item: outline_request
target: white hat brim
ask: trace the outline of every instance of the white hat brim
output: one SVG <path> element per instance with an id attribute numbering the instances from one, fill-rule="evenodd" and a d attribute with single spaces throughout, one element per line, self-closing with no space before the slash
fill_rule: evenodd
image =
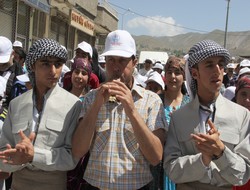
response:
<path id="1" fill-rule="evenodd" d="M 112 50 L 105 52 L 102 54 L 100 55 L 102 56 L 117 56 L 122 57 L 129 58 L 133 55 L 135 55 L 133 53 L 120 50 Z"/>
<path id="2" fill-rule="evenodd" d="M 11 54 L 3 56 L 0 56 L 0 63 L 6 63 L 10 60 L 10 56 Z"/>
<path id="3" fill-rule="evenodd" d="M 158 81 L 154 78 L 155 79 L 149 79 L 145 81 L 146 84 L 150 82 L 154 82 L 161 86 L 163 91 L 165 88 L 165 87 L 164 83 L 160 84 L 162 83 Z"/>

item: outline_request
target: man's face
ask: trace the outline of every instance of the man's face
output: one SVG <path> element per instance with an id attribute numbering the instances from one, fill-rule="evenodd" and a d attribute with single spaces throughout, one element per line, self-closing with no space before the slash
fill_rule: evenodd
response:
<path id="1" fill-rule="evenodd" d="M 105 69 L 106 65 L 105 61 L 104 63 L 102 62 L 103 63 L 99 63 L 102 68 Z"/>
<path id="2" fill-rule="evenodd" d="M 35 63 L 33 67 L 33 70 L 35 73 L 36 86 L 37 88 L 47 90 L 55 86 L 57 83 L 60 77 L 62 69 L 63 63 L 61 59 L 54 57 L 43 57 L 45 58 L 38 59 Z"/>
<path id="3" fill-rule="evenodd" d="M 152 66 L 152 63 L 148 61 L 147 60 L 144 64 L 145 71 L 146 70 L 150 70 Z"/>
<path id="4" fill-rule="evenodd" d="M 106 70 L 108 82 L 118 78 L 127 85 L 132 83 L 132 76 L 137 60 L 132 58 L 133 57 L 128 58 L 117 56 L 106 56 Z"/>
<path id="5" fill-rule="evenodd" d="M 152 82 L 148 82 L 146 86 L 146 89 L 156 93 L 157 94 L 161 94 L 162 93 L 162 89 L 161 85 L 160 85 L 156 82 L 150 81 Z"/>
<path id="6" fill-rule="evenodd" d="M 79 48 L 77 48 L 75 52 L 75 58 L 81 58 L 85 59 L 89 64 L 90 62 L 90 58 L 89 53 L 86 52 Z"/>
<path id="7" fill-rule="evenodd" d="M 218 94 L 222 84 L 223 79 L 223 75 L 225 62 L 224 57 L 219 56 L 215 56 L 206 59 L 199 63 L 197 67 L 193 68 L 192 69 L 192 74 L 193 78 L 197 80 L 198 90 L 198 92 L 199 96 L 208 95 L 210 95 L 209 94 L 213 96 Z"/>
<path id="8" fill-rule="evenodd" d="M 234 69 L 232 68 L 227 68 L 227 71 L 228 75 L 232 76 L 234 71 Z"/>

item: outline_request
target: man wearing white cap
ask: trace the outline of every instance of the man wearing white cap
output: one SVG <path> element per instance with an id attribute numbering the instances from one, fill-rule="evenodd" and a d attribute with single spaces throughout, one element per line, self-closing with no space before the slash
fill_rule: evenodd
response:
<path id="1" fill-rule="evenodd" d="M 225 87 L 226 88 L 230 86 L 235 86 L 236 77 L 237 77 L 234 72 L 234 70 L 236 66 L 234 63 L 228 63 L 226 67 L 226 73 L 223 77 L 223 83 Z"/>
<path id="2" fill-rule="evenodd" d="M 73 156 L 78 159 L 85 155 L 89 150 L 90 156 L 84 178 L 88 184 L 88 189 L 117 189 L 121 190 L 140 189 L 148 189 L 148 185 L 152 178 L 150 171 L 149 164 L 156 165 L 162 160 L 164 138 L 167 125 L 165 119 L 163 106 L 161 100 L 158 95 L 139 86 L 134 83 L 133 72 L 137 63 L 135 42 L 131 35 L 126 31 L 122 30 L 117 30 L 108 34 L 105 44 L 105 49 L 102 55 L 105 56 L 106 62 L 107 82 L 103 84 L 99 88 L 88 93 L 83 103 L 79 124 L 73 136 L 72 142 L 73 148 L 72 147 Z"/>
<path id="3" fill-rule="evenodd" d="M 165 88 L 165 84 L 163 80 L 161 75 L 156 71 L 152 71 L 154 72 L 151 72 L 147 80 L 145 81 L 146 85 L 146 89 L 149 90 L 153 91 L 154 92 L 159 95 L 163 93 L 163 91 Z"/>
<path id="4" fill-rule="evenodd" d="M 2 126 L 7 114 L 7 109 L 9 105 L 9 103 L 11 99 L 11 90 L 14 83 L 16 79 L 15 76 L 19 74 L 22 74 L 22 70 L 20 66 L 15 63 L 14 62 L 13 57 L 14 59 L 14 52 L 13 47 L 11 41 L 7 38 L 3 36 L 0 36 L 0 131 L 2 130 Z M 6 174 L 5 177 L 9 177 L 9 174 L 2 172 L 1 171 L 1 175 Z M 0 184 L 0 188 L 1 190 L 1 186 Z"/>
<path id="5" fill-rule="evenodd" d="M 21 74 L 22 74 L 22 70 L 20 66 L 13 61 L 14 53 L 11 41 L 7 38 L 3 36 L 0 36 L 0 72 L 1 84 L 0 93 L 1 97 L 0 114 L 3 112 L 4 108 L 7 109 L 10 101 L 11 99 L 11 89 L 13 84 L 16 79 L 15 76 Z M 1 117 L 4 115 L 0 115 L 0 120 L 5 118 L 6 117 Z"/>
<path id="6" fill-rule="evenodd" d="M 98 62 L 100 66 L 104 71 L 105 69 L 106 64 L 105 57 L 104 56 L 99 56 L 98 58 Z"/>
<path id="7" fill-rule="evenodd" d="M 164 70 L 163 72 L 164 68 L 164 67 L 162 63 L 158 61 L 157 61 L 152 68 L 152 70 L 157 72 L 161 75 L 164 82 L 165 82 L 165 75 L 164 77 L 165 73 Z"/>
<path id="8" fill-rule="evenodd" d="M 22 42 L 21 42 L 17 40 L 14 42 L 13 43 L 13 49 L 16 48 L 23 48 L 23 46 Z"/>
<path id="9" fill-rule="evenodd" d="M 3 36 L 0 36 L 0 70 L 2 71 L 6 70 L 11 63 L 12 59 L 11 55 L 13 55 L 13 50 L 11 42 L 9 39 Z"/>
<path id="10" fill-rule="evenodd" d="M 161 63 L 157 62 L 156 62 L 152 68 L 154 72 L 155 71 L 156 71 L 160 74 L 162 74 L 162 70 L 163 72 L 164 67 Z"/>
<path id="11" fill-rule="evenodd" d="M 0 76 L 2 79 L 2 86 L 0 94 L 4 94 L 3 100 L 0 106 L 1 108 L 1 113 L 3 107 L 7 109 L 10 101 L 11 101 L 11 89 L 13 85 L 16 80 L 16 75 L 18 75 L 23 74 L 22 69 L 22 68 L 19 64 L 15 63 L 13 59 L 14 57 L 14 52 L 13 50 L 11 41 L 7 38 L 3 36 L 0 36 Z M 0 118 L 1 120 L 1 116 Z"/>
<path id="12" fill-rule="evenodd" d="M 17 40 L 15 42 L 14 40 L 12 47 L 13 45 L 14 55 L 14 60 L 17 62 L 21 61 L 21 63 L 19 64 L 24 65 L 25 57 L 26 57 L 26 53 L 24 51 L 22 42 L 21 42 Z M 20 58 L 24 58 L 23 60 L 19 60 Z M 24 53 L 25 55 L 25 56 L 23 55 Z"/>
<path id="13" fill-rule="evenodd" d="M 7 106 L 4 110 L 3 105 L 5 99 L 6 87 L 9 76 L 10 78 L 11 72 L 9 71 L 7 71 L 11 66 L 13 63 L 13 52 L 12 45 L 11 41 L 7 38 L 3 36 L 0 36 L 0 74 L 1 72 L 0 79 L 0 131 L 2 131 L 2 126 L 7 114 Z M 9 177 L 9 173 L 1 172 L 0 189 L 5 189 L 5 184 L 3 179 Z"/>

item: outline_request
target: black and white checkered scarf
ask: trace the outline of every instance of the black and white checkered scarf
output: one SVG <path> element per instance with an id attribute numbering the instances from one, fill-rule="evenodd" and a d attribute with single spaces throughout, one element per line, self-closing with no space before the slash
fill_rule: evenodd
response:
<path id="1" fill-rule="evenodd" d="M 67 59 L 67 50 L 56 41 L 52 39 L 42 38 L 44 39 L 40 39 L 34 42 L 30 48 L 25 61 L 26 66 L 29 76 L 32 85 L 34 88 L 35 82 L 35 76 L 33 71 L 32 70 L 32 66 L 38 59 L 46 57 L 56 57 L 62 59 L 65 63 Z"/>
<path id="2" fill-rule="evenodd" d="M 203 40 L 194 45 L 189 51 L 185 70 L 186 76 L 187 87 L 191 98 L 192 99 L 194 98 L 197 92 L 197 87 L 196 80 L 192 77 L 191 72 L 191 68 L 195 65 L 208 58 L 214 56 L 221 56 L 225 58 L 225 64 L 227 64 L 230 60 L 230 55 L 228 51 L 229 50 L 227 50 L 215 42 L 211 40 Z"/>

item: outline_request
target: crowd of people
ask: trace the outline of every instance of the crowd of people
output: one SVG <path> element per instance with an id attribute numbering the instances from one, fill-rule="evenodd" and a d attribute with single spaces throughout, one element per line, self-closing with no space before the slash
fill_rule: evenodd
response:
<path id="1" fill-rule="evenodd" d="M 33 190 L 51 189 L 80 190 L 190 190 L 196 189 L 209 190 L 241 190 L 250 188 L 250 60 L 246 59 L 234 64 L 228 50 L 212 40 L 203 40 L 193 45 L 184 57 L 170 56 L 166 63 L 154 61 L 149 57 L 143 62 L 143 68 L 138 69 L 135 39 L 125 30 L 116 30 L 109 33 L 106 39 L 104 51 L 98 56 L 97 50 L 85 41 L 78 44 L 73 58 L 68 58 L 67 49 L 54 40 L 45 38 L 35 41 L 26 53 L 19 41 L 12 42 L 4 36 L 0 36 L 0 167 L 0 190 L 28 189 Z"/>

